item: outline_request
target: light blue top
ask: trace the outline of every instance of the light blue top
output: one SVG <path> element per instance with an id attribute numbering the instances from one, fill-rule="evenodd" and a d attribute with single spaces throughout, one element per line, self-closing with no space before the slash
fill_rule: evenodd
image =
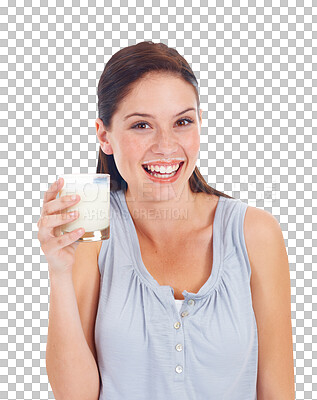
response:
<path id="1" fill-rule="evenodd" d="M 256 322 L 252 304 L 250 285 L 251 271 L 243 231 L 243 221 L 248 205 L 240 200 L 220 197 L 216 209 L 213 227 L 213 263 L 211 275 L 196 294 L 183 290 L 184 301 L 179 312 L 176 305 L 173 288 L 167 285 L 159 285 L 143 264 L 137 233 L 125 199 L 124 191 L 110 193 L 110 239 L 103 241 L 98 260 L 101 277 L 99 302 L 95 327 L 95 339 L 101 383 L 99 400 L 256 400 L 256 390 L 258 359 L 258 339 Z"/>

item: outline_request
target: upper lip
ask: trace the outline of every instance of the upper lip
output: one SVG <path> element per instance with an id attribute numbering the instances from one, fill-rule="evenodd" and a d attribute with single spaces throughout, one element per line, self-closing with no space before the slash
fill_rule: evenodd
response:
<path id="1" fill-rule="evenodd" d="M 175 159 L 163 160 L 161 159 L 157 160 L 153 160 L 147 161 L 142 163 L 142 165 L 150 165 L 148 164 L 155 165 L 163 165 L 161 166 L 167 165 L 171 165 L 178 164 L 184 161 L 184 159 L 178 158 L 173 158 Z"/>

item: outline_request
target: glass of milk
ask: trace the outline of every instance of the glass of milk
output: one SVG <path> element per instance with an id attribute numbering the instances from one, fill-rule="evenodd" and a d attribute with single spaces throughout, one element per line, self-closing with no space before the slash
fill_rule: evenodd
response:
<path id="1" fill-rule="evenodd" d="M 80 201 L 74 205 L 62 210 L 62 213 L 78 210 L 79 215 L 76 219 L 61 226 L 61 230 L 62 234 L 72 231 L 81 227 L 85 229 L 85 234 L 76 242 L 87 242 L 104 240 L 109 239 L 110 235 L 110 174 L 63 174 L 58 176 L 64 178 L 64 184 L 59 193 L 59 197 L 75 194 L 80 195 Z"/>

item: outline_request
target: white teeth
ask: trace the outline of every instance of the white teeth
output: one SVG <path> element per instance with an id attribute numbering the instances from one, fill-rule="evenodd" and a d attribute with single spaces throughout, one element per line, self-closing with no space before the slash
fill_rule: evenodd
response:
<path id="1" fill-rule="evenodd" d="M 143 166 L 150 171 L 155 172 L 153 171 L 158 172 L 162 174 L 170 173 L 175 171 L 178 170 L 179 166 L 179 164 L 170 165 L 166 166 L 152 165 L 147 165 L 149 164 Z"/>
<path id="2" fill-rule="evenodd" d="M 152 165 L 144 164 L 143 167 L 147 170 L 149 174 L 157 178 L 164 179 L 162 180 L 167 179 L 175 175 L 180 166 L 179 164 L 164 166 Z"/>
<path id="3" fill-rule="evenodd" d="M 166 169 L 166 173 L 172 173 L 170 172 L 174 171 L 172 166 L 168 166 Z"/>
<path id="4" fill-rule="evenodd" d="M 175 175 L 176 173 L 176 171 L 171 172 L 173 173 L 167 174 L 163 174 L 165 175 L 159 174 L 158 174 L 151 172 L 149 173 L 153 176 L 159 178 L 163 180 Z"/>

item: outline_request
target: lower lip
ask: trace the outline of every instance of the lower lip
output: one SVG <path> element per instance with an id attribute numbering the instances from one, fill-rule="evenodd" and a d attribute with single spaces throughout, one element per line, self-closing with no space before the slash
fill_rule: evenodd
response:
<path id="1" fill-rule="evenodd" d="M 153 176 L 146 171 L 142 166 L 142 168 L 145 172 L 148 178 L 149 177 L 153 182 L 166 183 L 171 183 L 177 180 L 180 174 L 180 172 L 184 164 L 184 161 L 183 163 L 178 169 L 175 175 L 172 176 L 168 178 L 158 178 L 154 176 Z"/>

